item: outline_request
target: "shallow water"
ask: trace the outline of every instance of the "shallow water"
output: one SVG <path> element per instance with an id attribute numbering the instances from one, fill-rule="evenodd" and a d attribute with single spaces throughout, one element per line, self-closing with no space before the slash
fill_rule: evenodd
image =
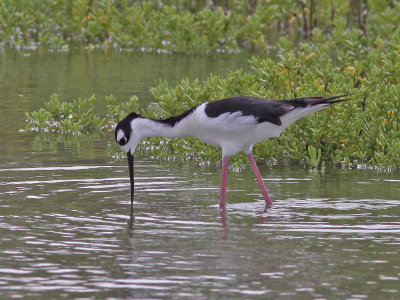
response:
<path id="1" fill-rule="evenodd" d="M 43 167 L 27 166 L 0 169 L 1 183 L 0 249 L 2 254 L 0 272 L 0 292 L 5 297 L 23 297 L 30 296 L 102 298 L 169 298 L 191 296 L 201 298 L 233 297 L 312 298 L 376 298 L 394 299 L 399 295 L 400 261 L 399 181 L 388 175 L 379 175 L 357 170 L 339 171 L 320 176 L 297 170 L 260 167 L 275 206 L 266 212 L 262 198 L 250 169 L 229 174 L 227 212 L 220 214 L 217 204 L 218 196 L 219 170 L 215 168 L 180 167 L 141 159 L 136 163 L 136 175 L 135 222 L 131 231 L 127 226 L 129 207 L 129 183 L 126 164 L 97 159 L 75 164 L 71 156 L 71 163 L 49 163 Z"/>
<path id="2" fill-rule="evenodd" d="M 179 298 L 215 299 L 220 298 L 295 299 L 398 299 L 400 295 L 400 178 L 398 173 L 378 173 L 368 170 L 329 170 L 324 174 L 293 167 L 269 167 L 260 163 L 260 170 L 275 207 L 266 211 L 260 191 L 249 167 L 239 172 L 230 171 L 228 175 L 227 210 L 221 213 L 218 208 L 220 170 L 216 167 L 199 167 L 193 164 L 163 163 L 139 156 L 136 161 L 135 221 L 132 230 L 128 229 L 129 211 L 129 179 L 126 161 L 115 162 L 105 154 L 112 145 L 112 133 L 79 142 L 55 136 L 49 137 L 18 133 L 17 129 L 23 127 L 23 113 L 49 97 L 37 89 L 43 82 L 36 79 L 36 87 L 27 87 L 23 97 L 17 96 L 24 85 L 19 80 L 17 89 L 1 99 L 2 115 L 9 121 L 2 128 L 0 170 L 0 298 L 82 298 L 86 299 Z M 88 57 L 95 64 L 112 64 L 112 60 L 118 61 L 114 53 L 111 59 L 101 55 Z M 59 54 L 57 65 L 69 65 L 68 59 Z M 23 70 L 13 70 L 13 78 L 21 78 Z M 153 84 L 135 79 L 144 88 Z M 105 87 L 98 87 L 105 95 L 109 94 Z M 157 64 L 158 55 L 148 59 Z M 51 85 L 40 90 L 54 91 Z M 64 78 L 75 77 L 66 71 Z M 43 67 L 39 72 L 46 73 L 48 66 Z M 3 84 L 2 91 L 12 88 Z M 69 61 L 79 60 L 73 56 Z M 178 59 L 171 55 L 171 61 Z"/>

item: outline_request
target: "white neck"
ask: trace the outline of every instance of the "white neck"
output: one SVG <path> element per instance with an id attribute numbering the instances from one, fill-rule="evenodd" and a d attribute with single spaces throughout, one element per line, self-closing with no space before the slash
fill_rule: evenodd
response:
<path id="1" fill-rule="evenodd" d="M 131 125 L 135 134 L 138 134 L 140 138 L 151 137 L 158 137 L 175 138 L 190 135 L 190 128 L 191 128 L 189 119 L 184 119 L 177 123 L 173 126 L 159 122 L 155 120 L 144 118 L 138 118 L 133 120 Z"/>

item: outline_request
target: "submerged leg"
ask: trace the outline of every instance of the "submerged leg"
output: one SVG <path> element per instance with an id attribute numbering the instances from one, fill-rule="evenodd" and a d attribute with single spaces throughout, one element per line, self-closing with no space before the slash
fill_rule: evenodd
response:
<path id="1" fill-rule="evenodd" d="M 226 192 L 227 176 L 229 160 L 229 156 L 224 156 L 222 162 L 221 182 L 220 203 L 219 204 L 220 208 L 225 208 L 226 204 L 225 195 L 226 197 Z"/>
<path id="2" fill-rule="evenodd" d="M 262 193 L 267 206 L 271 207 L 272 206 L 272 202 L 269 197 L 269 196 L 265 187 L 258 169 L 252 154 L 251 153 L 247 155 L 250 162 L 252 169 Z"/>

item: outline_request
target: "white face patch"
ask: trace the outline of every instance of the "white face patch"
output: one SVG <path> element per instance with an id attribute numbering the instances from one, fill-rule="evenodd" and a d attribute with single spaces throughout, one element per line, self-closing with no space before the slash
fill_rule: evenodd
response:
<path id="1" fill-rule="evenodd" d="M 122 129 L 119 129 L 118 133 L 117 134 L 117 142 L 120 141 L 124 136 L 125 138 L 125 135 Z"/>

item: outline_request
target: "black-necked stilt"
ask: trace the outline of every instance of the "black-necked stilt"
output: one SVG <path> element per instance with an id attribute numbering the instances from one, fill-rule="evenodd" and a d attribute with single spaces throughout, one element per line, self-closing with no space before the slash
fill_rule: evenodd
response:
<path id="1" fill-rule="evenodd" d="M 222 167 L 220 201 L 220 209 L 225 207 L 226 186 L 229 156 L 243 150 L 247 155 L 253 171 L 267 206 L 271 206 L 272 204 L 252 155 L 252 149 L 253 145 L 266 139 L 279 136 L 283 130 L 295 121 L 303 117 L 335 103 L 345 101 L 349 99 L 339 99 L 348 95 L 341 95 L 332 97 L 308 97 L 283 100 L 272 100 L 246 96 L 234 97 L 201 104 L 179 115 L 162 120 L 148 119 L 133 112 L 117 124 L 115 131 L 115 140 L 127 154 L 131 185 L 131 217 L 133 212 L 133 199 L 134 185 L 133 168 L 134 152 L 140 140 L 146 137 L 163 137 L 174 138 L 186 136 L 195 137 L 215 146 L 222 147 Z"/>

